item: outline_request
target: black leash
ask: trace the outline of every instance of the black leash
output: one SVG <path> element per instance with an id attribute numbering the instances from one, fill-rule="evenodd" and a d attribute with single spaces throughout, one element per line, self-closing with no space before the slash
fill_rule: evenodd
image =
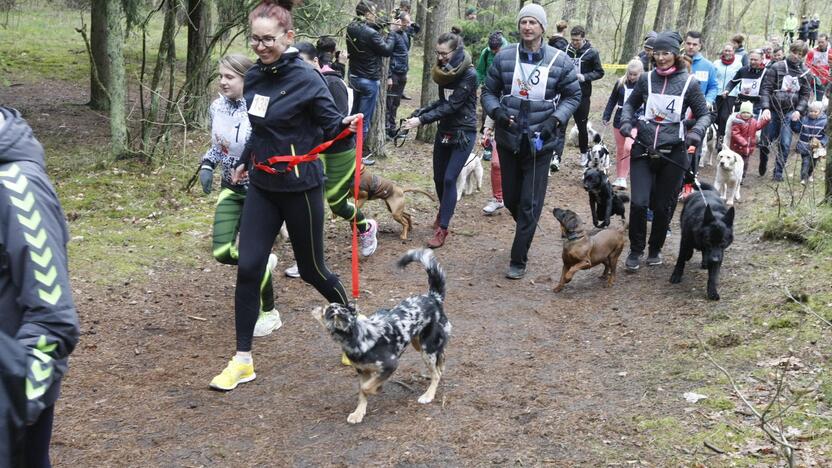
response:
<path id="1" fill-rule="evenodd" d="M 701 185 L 696 174 L 690 167 L 686 168 L 682 165 L 671 159 L 660 152 L 656 151 L 655 153 L 660 158 L 683 170 L 693 180 L 693 184 L 701 196 L 706 206 L 710 209 L 710 206 L 707 200 L 704 196 Z M 688 154 L 693 155 L 695 154 L 697 148 L 694 146 L 690 146 L 687 151 Z M 646 148 L 648 152 L 647 157 L 651 157 L 648 148 Z"/>
<path id="2" fill-rule="evenodd" d="M 200 169 L 201 171 L 201 166 L 200 164 L 195 172 L 187 182 L 184 188 L 183 187 L 183 191 L 187 192 L 191 192 L 190 191 L 197 181 L 199 174 Z"/>

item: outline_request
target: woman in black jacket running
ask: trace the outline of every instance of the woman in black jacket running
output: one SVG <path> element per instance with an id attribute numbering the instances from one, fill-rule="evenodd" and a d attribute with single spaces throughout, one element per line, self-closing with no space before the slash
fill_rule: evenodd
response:
<path id="1" fill-rule="evenodd" d="M 453 31 L 439 35 L 436 46 L 437 63 L 432 70 L 432 77 L 439 87 L 439 99 L 417 111 L 418 116 L 409 119 L 403 123 L 403 129 L 410 129 L 439 120 L 433 151 L 433 168 L 435 188 L 440 200 L 440 208 L 433 225 L 434 235 L 428 242 L 428 247 L 437 248 L 443 245 L 448 235 L 448 229 L 457 201 L 456 180 L 464 166 L 476 140 L 476 130 L 477 76 L 471 58 L 465 50 L 462 38 Z"/>
<path id="2" fill-rule="evenodd" d="M 631 136 L 631 130 L 637 125 L 637 136 L 631 151 L 631 185 L 632 189 L 629 233 L 630 253 L 624 266 L 631 272 L 639 268 L 646 241 L 647 221 L 646 217 L 648 206 L 652 205 L 654 214 L 649 241 L 648 265 L 653 266 L 662 264 L 661 250 L 664 244 L 670 220 L 686 171 L 690 166 L 690 157 L 686 150 L 690 146 L 699 146 L 709 121 L 709 114 L 704 96 L 697 80 L 689 73 L 687 64 L 679 54 L 681 38 L 677 32 L 663 32 L 658 35 L 654 43 L 653 58 L 656 68 L 648 73 L 642 74 L 632 93 L 624 105 L 619 132 L 626 138 Z M 684 119 L 689 108 L 695 119 L 694 127 L 685 134 Z M 639 119 L 635 112 L 645 105 L 644 115 Z"/>
<path id="3" fill-rule="evenodd" d="M 268 253 L 282 225 L 286 223 L 301 277 L 315 288 L 330 302 L 347 303 L 348 297 L 338 277 L 328 270 L 324 259 L 323 236 L 324 210 L 324 177 L 321 161 L 315 157 L 302 156 L 323 141 L 336 137 L 349 125 L 350 130 L 355 130 L 357 116 L 344 117 L 337 109 L 322 77 L 299 57 L 297 49 L 290 47 L 294 37 L 291 14 L 292 0 L 271 1 L 263 0 L 249 15 L 251 29 L 250 44 L 259 59 L 245 76 L 244 91 L 252 132 L 234 177 L 241 177 L 248 168 L 250 184 L 241 220 L 239 244 L 239 263 L 235 297 L 235 313 L 237 353 L 225 369 L 211 381 L 210 387 L 220 390 L 231 390 L 241 383 L 254 380 L 255 376 L 251 353 L 252 332 L 257 319 L 259 286 Z M 272 156 L 287 156 L 276 162 Z"/>

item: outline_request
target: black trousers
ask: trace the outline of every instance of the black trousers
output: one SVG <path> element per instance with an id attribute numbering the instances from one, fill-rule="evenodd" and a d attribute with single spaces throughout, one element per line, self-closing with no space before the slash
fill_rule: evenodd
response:
<path id="1" fill-rule="evenodd" d="M 35 423 L 25 428 L 23 442 L 23 466 L 30 468 L 50 468 L 51 466 L 49 455 L 54 416 L 54 405 L 52 405 L 42 411 Z"/>
<path id="2" fill-rule="evenodd" d="M 512 244 L 510 265 L 524 267 L 528 260 L 528 251 L 531 245 L 544 204 L 548 180 L 548 167 L 551 161 L 552 155 L 551 151 L 543 153 L 532 154 L 528 139 L 524 137 L 519 152 L 513 153 L 509 148 L 498 145 L 502 178 L 503 201 L 516 223 L 515 237 Z"/>
<path id="3" fill-rule="evenodd" d="M 722 97 L 724 96 L 718 96 L 715 101 L 717 130 L 717 148 L 722 148 L 722 141 L 727 125 L 728 119 L 733 111 L 734 105 L 737 98 L 733 96 Z"/>
<path id="4" fill-rule="evenodd" d="M 581 153 L 585 153 L 589 151 L 589 143 L 587 126 L 590 109 L 590 98 L 585 96 L 581 98 L 581 103 L 572 116 L 577 126 L 579 134 L 579 149 Z"/>
<path id="5" fill-rule="evenodd" d="M 629 234 L 631 252 L 643 253 L 647 238 L 647 221 L 646 216 L 648 207 L 652 207 L 653 218 L 649 241 L 650 251 L 660 251 L 664 244 L 669 224 L 680 192 L 685 171 L 682 167 L 690 167 L 690 159 L 683 144 L 673 146 L 670 153 L 664 155 L 681 166 L 681 167 L 662 159 L 654 159 L 647 156 L 645 147 L 638 143 L 634 143 L 631 153 L 631 200 Z"/>
<path id="6" fill-rule="evenodd" d="M 285 221 L 301 278 L 316 289 L 329 302 L 347 304 L 348 297 L 338 277 L 327 269 L 324 257 L 323 231 L 324 221 L 324 198 L 323 185 L 303 192 L 269 192 L 250 185 L 243 210 L 240 229 L 238 271 L 235 295 L 235 316 L 237 351 L 251 352 L 252 335 L 259 313 L 260 284 L 271 247 Z"/>
<path id="7" fill-rule="evenodd" d="M 397 127 L 397 111 L 400 105 L 405 86 L 407 82 L 407 74 L 401 74 L 393 73 L 389 76 L 392 80 L 392 85 L 388 90 L 386 101 L 386 123 L 385 127 L 388 135 L 392 137 Z"/>

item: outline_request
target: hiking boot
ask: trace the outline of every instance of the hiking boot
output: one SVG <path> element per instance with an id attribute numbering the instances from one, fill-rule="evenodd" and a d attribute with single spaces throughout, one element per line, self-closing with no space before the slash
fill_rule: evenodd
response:
<path id="1" fill-rule="evenodd" d="M 214 377 L 209 384 L 212 389 L 224 391 L 229 391 L 234 389 L 238 384 L 252 381 L 256 378 L 253 363 L 245 363 L 238 361 L 234 357 L 222 372 L 222 373 Z"/>
<path id="2" fill-rule="evenodd" d="M 662 264 L 663 260 L 660 251 L 653 251 L 651 250 L 648 255 L 645 263 L 649 266 L 657 266 Z"/>
<path id="3" fill-rule="evenodd" d="M 284 271 L 285 276 L 292 278 L 300 278 L 299 270 L 298 267 L 297 262 L 290 267 L 285 270 Z"/>
<path id="4" fill-rule="evenodd" d="M 432 227 L 434 231 L 439 228 L 440 219 L 440 215 L 441 214 L 437 213 L 436 217 L 432 225 Z"/>
<path id="5" fill-rule="evenodd" d="M 359 251 L 363 257 L 367 257 L 373 254 L 377 247 L 377 221 L 368 218 L 367 223 L 369 227 L 366 231 L 358 234 Z"/>
<path id="6" fill-rule="evenodd" d="M 449 234 L 448 229 L 446 228 L 437 227 L 432 238 L 427 241 L 427 246 L 434 249 L 437 248 L 442 247 Z"/>
<path id="7" fill-rule="evenodd" d="M 279 313 L 276 308 L 270 311 L 261 311 L 255 326 L 253 336 L 260 337 L 267 336 L 282 326 L 282 322 Z"/>
<path id="8" fill-rule="evenodd" d="M 625 267 L 627 271 L 633 272 L 637 271 L 640 267 L 640 263 L 642 255 L 642 253 L 636 252 L 630 252 L 625 262 Z"/>
<path id="9" fill-rule="evenodd" d="M 485 216 L 489 216 L 493 215 L 500 209 L 504 208 L 504 203 L 501 201 L 497 201 L 496 199 L 492 199 L 482 210 Z"/>
<path id="10" fill-rule="evenodd" d="M 510 265 L 508 270 L 505 276 L 509 279 L 520 279 L 524 277 L 526 272 L 525 266 Z"/>

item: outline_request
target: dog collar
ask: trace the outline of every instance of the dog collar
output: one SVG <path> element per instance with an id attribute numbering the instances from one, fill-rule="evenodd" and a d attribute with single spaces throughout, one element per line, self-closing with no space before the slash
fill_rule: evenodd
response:
<path id="1" fill-rule="evenodd" d="M 577 231 L 579 232 L 572 233 L 566 236 L 567 241 L 573 241 L 581 238 L 585 236 L 584 235 L 583 231 Z"/>

